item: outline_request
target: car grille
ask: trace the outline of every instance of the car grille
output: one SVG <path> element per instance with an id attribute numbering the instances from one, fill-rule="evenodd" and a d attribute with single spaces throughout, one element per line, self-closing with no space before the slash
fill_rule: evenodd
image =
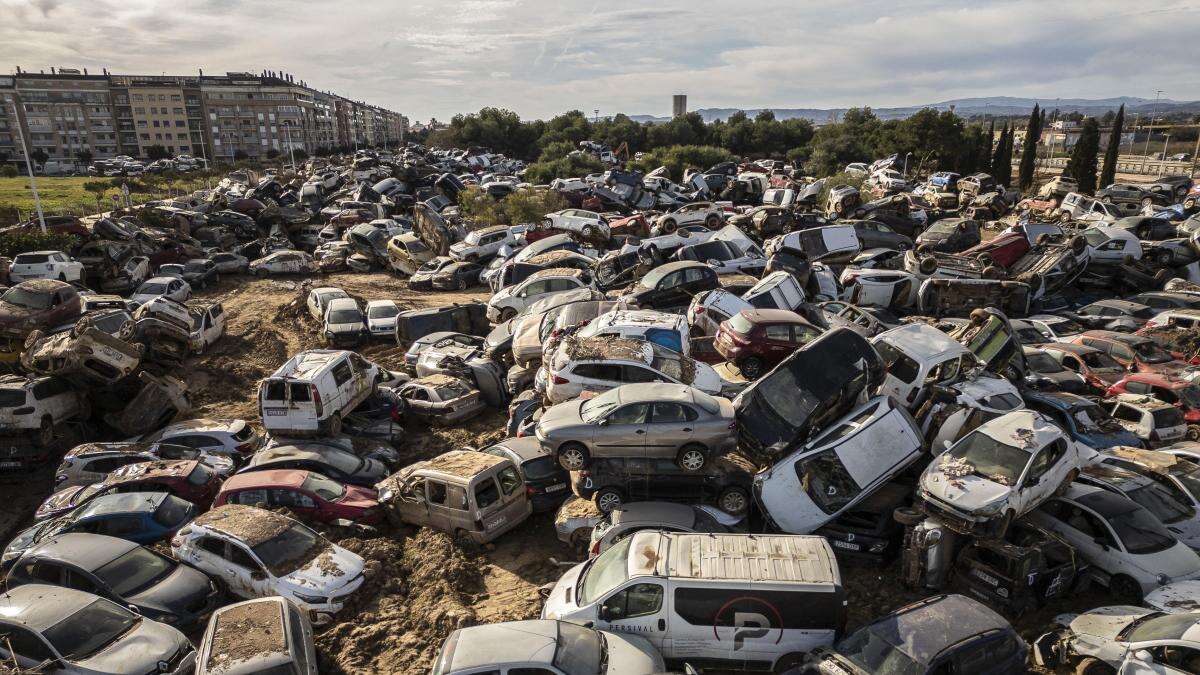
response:
<path id="1" fill-rule="evenodd" d="M 971 533 L 976 528 L 976 523 L 968 519 L 946 504 L 930 497 L 925 497 L 924 505 L 926 514 L 937 518 L 953 530 L 964 533 Z"/>

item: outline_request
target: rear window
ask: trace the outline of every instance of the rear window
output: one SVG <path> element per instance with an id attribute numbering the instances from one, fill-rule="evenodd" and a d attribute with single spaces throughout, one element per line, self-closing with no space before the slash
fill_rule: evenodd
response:
<path id="1" fill-rule="evenodd" d="M 524 462 L 520 467 L 528 480 L 537 480 L 554 477 L 558 470 L 556 462 L 551 456 L 547 455 Z"/>
<path id="2" fill-rule="evenodd" d="M 0 390 L 0 408 L 11 408 L 24 405 L 26 398 L 26 392 L 22 389 L 5 388 Z"/>
<path id="3" fill-rule="evenodd" d="M 153 517 L 156 522 L 165 527 L 174 527 L 182 524 L 185 518 L 189 517 L 192 507 L 188 502 L 173 496 L 167 496 L 154 513 Z"/>
<path id="4" fill-rule="evenodd" d="M 254 433 L 252 428 L 245 424 L 240 430 L 232 434 L 234 439 L 240 442 L 244 442 L 250 440 Z"/>
<path id="5" fill-rule="evenodd" d="M 13 260 L 14 264 L 34 264 L 45 263 L 49 261 L 49 255 L 43 254 L 20 254 Z"/>
<path id="6" fill-rule="evenodd" d="M 269 380 L 264 384 L 265 390 L 264 399 L 271 400 L 281 401 L 286 400 L 286 383 L 281 380 Z"/>
<path id="7" fill-rule="evenodd" d="M 188 477 L 188 483 L 199 486 L 207 483 L 212 476 L 210 471 L 203 463 L 197 463 L 195 467 Z"/>
<path id="8" fill-rule="evenodd" d="M 475 500 L 477 508 L 485 508 L 499 501 L 500 495 L 495 480 L 489 476 L 476 486 L 475 491 Z"/>
<path id="9" fill-rule="evenodd" d="M 1152 414 L 1156 428 L 1176 427 L 1184 425 L 1184 417 L 1182 412 L 1178 408 L 1171 407 L 1155 410 Z"/>

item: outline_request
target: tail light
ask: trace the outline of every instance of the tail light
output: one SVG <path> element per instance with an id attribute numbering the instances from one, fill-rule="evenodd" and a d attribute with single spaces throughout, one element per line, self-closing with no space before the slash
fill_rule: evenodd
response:
<path id="1" fill-rule="evenodd" d="M 526 485 L 526 493 L 528 497 L 532 498 L 536 493 L 536 491 L 532 486 Z"/>
<path id="2" fill-rule="evenodd" d="M 599 555 L 600 542 L 594 542 L 590 548 L 589 552 L 591 556 L 595 556 Z"/>
<path id="3" fill-rule="evenodd" d="M 319 391 L 316 385 L 310 384 L 309 386 L 311 397 L 315 406 L 316 414 L 319 418 L 322 414 L 322 399 Z"/>
<path id="4" fill-rule="evenodd" d="M 706 308 L 703 306 L 699 306 L 694 310 L 696 314 L 703 314 L 706 312 Z"/>
<path id="5" fill-rule="evenodd" d="M 570 382 L 569 380 L 558 375 L 554 375 L 551 379 L 554 384 L 560 385 L 569 384 Z"/>

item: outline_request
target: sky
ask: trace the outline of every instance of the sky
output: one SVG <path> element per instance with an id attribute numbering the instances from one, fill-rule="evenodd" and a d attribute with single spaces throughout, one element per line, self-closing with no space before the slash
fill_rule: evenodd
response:
<path id="1" fill-rule="evenodd" d="M 1200 100 L 1195 36 L 1200 33 L 1200 4 L 1192 0 L 938 0 L 838 0 L 658 0 L 654 2 L 537 0 L 0 0 L 0 72 L 70 67 L 140 74 L 278 70 L 291 73 L 311 86 L 399 111 L 420 122 L 493 106 L 507 108 L 526 118 L 547 118 L 564 111 L 669 115 L 673 93 L 687 93 L 690 108 L 905 106 L 973 96 L 1009 96 L 1095 98 L 1131 96 Z"/>

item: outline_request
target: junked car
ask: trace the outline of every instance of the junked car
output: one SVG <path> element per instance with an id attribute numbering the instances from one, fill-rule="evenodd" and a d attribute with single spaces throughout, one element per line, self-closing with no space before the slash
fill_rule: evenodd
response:
<path id="1" fill-rule="evenodd" d="M 1200 672 L 1200 612 L 1169 614 L 1142 607 L 1123 605 L 1096 608 L 1078 615 L 1066 615 L 1058 618 L 1059 627 L 1039 637 L 1033 645 L 1034 663 L 1041 667 L 1075 666 L 1075 672 L 1084 675 L 1118 672 L 1131 675 L 1138 673 L 1171 675 Z"/>

